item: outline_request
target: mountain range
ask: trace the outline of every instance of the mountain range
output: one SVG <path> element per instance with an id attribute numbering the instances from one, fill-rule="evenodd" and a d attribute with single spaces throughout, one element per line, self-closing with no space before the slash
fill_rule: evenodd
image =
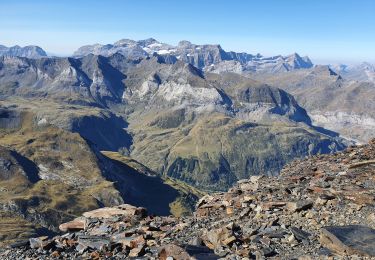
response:
<path id="1" fill-rule="evenodd" d="M 56 232 L 58 224 L 78 216 L 83 212 L 100 207 L 127 203 L 148 208 L 149 212 L 161 215 L 173 214 L 179 216 L 191 213 L 197 200 L 206 193 L 226 190 L 239 180 L 256 175 L 277 176 L 283 166 L 297 158 L 340 151 L 357 141 L 365 141 L 374 136 L 374 109 L 375 83 L 359 74 L 344 73 L 330 66 L 313 65 L 309 58 L 297 55 L 265 57 L 259 54 L 227 52 L 218 45 L 196 45 L 184 40 L 176 46 L 160 43 L 152 38 L 140 41 L 121 40 L 113 44 L 82 46 L 70 57 L 49 57 L 38 47 L 3 47 L 0 57 L 0 150 L 2 157 L 0 172 L 0 205 L 5 227 L 13 215 L 17 217 L 11 228 L 22 222 L 30 233 L 14 232 L 14 236 L 4 238 L 11 241 L 37 233 Z M 371 66 L 364 66 L 357 70 L 371 71 Z M 7 231 L 0 222 L 0 235 Z"/>
<path id="2" fill-rule="evenodd" d="M 115 53 L 119 53 L 134 59 L 147 57 L 155 53 L 164 57 L 169 63 L 173 63 L 179 60 L 193 65 L 196 67 L 205 71 L 221 71 L 225 66 L 227 71 L 270 71 L 274 72 L 283 71 L 288 71 L 296 69 L 313 67 L 313 65 L 308 57 L 300 57 L 297 53 L 287 56 L 282 56 L 264 57 L 259 54 L 254 55 L 246 53 L 228 52 L 224 51 L 220 45 L 214 45 L 210 44 L 200 45 L 193 44 L 188 41 L 180 41 L 177 46 L 161 43 L 152 38 L 139 41 L 125 39 L 118 41 L 113 44 L 109 44 L 103 45 L 99 44 L 83 46 L 74 52 L 73 56 L 81 57 L 90 54 L 109 56 Z"/>

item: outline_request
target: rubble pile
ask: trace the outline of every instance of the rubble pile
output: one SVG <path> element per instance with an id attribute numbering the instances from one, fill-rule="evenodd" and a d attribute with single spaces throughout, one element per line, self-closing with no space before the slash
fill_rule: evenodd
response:
<path id="1" fill-rule="evenodd" d="M 333 257 L 352 259 L 370 259 L 375 257 L 375 140 L 366 145 L 351 147 L 342 152 L 330 155 L 319 155 L 295 161 L 284 168 L 279 177 L 253 176 L 249 179 L 240 181 L 227 192 L 207 195 L 200 199 L 194 215 L 180 218 L 170 217 L 147 216 L 146 209 L 127 205 L 123 205 L 111 208 L 103 208 L 84 213 L 82 217 L 60 225 L 60 230 L 65 233 L 52 238 L 44 237 L 34 238 L 11 245 L 11 248 L 2 250 L 0 259 L 61 259 L 70 258 L 99 259 L 103 258 L 114 259 L 134 258 L 142 259 L 322 259 Z"/>

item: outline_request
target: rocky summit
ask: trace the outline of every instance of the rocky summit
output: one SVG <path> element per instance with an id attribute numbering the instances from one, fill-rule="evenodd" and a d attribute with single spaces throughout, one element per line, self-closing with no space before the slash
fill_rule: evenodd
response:
<path id="1" fill-rule="evenodd" d="M 48 55 L 47 54 L 43 49 L 38 46 L 31 45 L 29 46 L 21 47 L 17 45 L 15 46 L 9 47 L 3 46 L 5 45 L 0 45 L 0 56 L 7 56 L 33 58 L 33 59 L 38 58 L 45 57 Z"/>
<path id="2" fill-rule="evenodd" d="M 128 57 L 137 58 L 142 58 L 156 54 L 160 55 L 170 63 L 174 63 L 180 60 L 184 62 L 189 63 L 202 70 L 218 73 L 223 71 L 238 72 L 246 71 L 261 72 L 284 72 L 301 69 L 311 68 L 314 65 L 308 57 L 302 57 L 296 53 L 286 56 L 279 55 L 270 57 L 266 57 L 259 54 L 250 54 L 243 52 L 240 53 L 231 51 L 227 52 L 218 44 L 208 44 L 198 45 L 186 40 L 181 41 L 175 46 L 160 42 L 152 38 L 137 41 L 128 39 L 123 39 L 118 41 L 113 44 L 100 44 L 88 45 L 80 47 L 73 55 L 77 57 L 82 57 L 91 54 L 106 56 L 110 56 L 116 53 L 120 53 Z"/>
<path id="3" fill-rule="evenodd" d="M 228 192 L 208 194 L 198 201 L 193 216 L 180 217 L 148 215 L 145 208 L 125 204 L 114 207 L 106 207 L 86 212 L 80 217 L 60 225 L 61 234 L 51 237 L 43 236 L 17 241 L 1 251 L 1 259 L 122 259 L 126 258 L 149 259 L 311 259 L 368 259 L 375 258 L 375 188 L 375 139 L 367 145 L 351 146 L 341 152 L 330 155 L 319 155 L 297 160 L 285 166 L 279 177 L 256 176 L 238 181 Z"/>

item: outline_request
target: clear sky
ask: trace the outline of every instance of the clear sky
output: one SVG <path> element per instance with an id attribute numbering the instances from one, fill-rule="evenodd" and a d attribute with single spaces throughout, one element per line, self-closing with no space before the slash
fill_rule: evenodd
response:
<path id="1" fill-rule="evenodd" d="M 303 55 L 308 55 L 316 62 L 344 62 L 375 61 L 375 0 L 214 0 L 147 0 L 103 0 L 99 1 L 75 0 L 0 0 L 0 45 L 39 45 L 51 54 L 68 55 L 80 46 L 95 43 L 112 43 L 124 37 L 137 40 L 151 37 L 166 43 L 175 44 L 184 39 L 198 44 L 209 43 L 219 43 L 226 50 L 242 51 L 267 55 L 286 54 L 297 52 Z"/>

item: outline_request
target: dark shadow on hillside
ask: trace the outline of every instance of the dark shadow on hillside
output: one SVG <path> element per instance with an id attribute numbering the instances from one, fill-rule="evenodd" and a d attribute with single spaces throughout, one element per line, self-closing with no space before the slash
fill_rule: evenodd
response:
<path id="1" fill-rule="evenodd" d="M 311 125 L 312 128 L 318 132 L 329 136 L 332 137 L 338 137 L 339 135 L 340 134 L 336 132 L 328 129 L 322 128 L 324 127 L 315 126 Z"/>
<path id="2" fill-rule="evenodd" d="M 0 128 L 7 129 L 15 129 L 20 127 L 21 125 L 21 116 L 19 112 L 5 108 L 0 108 Z"/>
<path id="3" fill-rule="evenodd" d="M 51 238 L 52 237 L 56 236 L 58 233 L 59 232 L 55 232 L 49 229 L 44 227 L 40 227 L 40 228 L 35 229 L 35 234 L 36 232 L 37 236 L 47 236 Z"/>
<path id="4" fill-rule="evenodd" d="M 171 215 L 169 204 L 174 201 L 179 195 L 178 191 L 170 186 L 163 183 L 163 180 L 159 177 L 150 177 L 138 172 L 124 163 L 105 157 L 106 159 L 110 160 L 112 167 L 110 176 L 105 176 L 111 181 L 115 183 L 116 189 L 120 191 L 122 197 L 125 203 L 133 205 L 147 208 L 149 214 L 153 214 L 162 216 Z"/>
<path id="5" fill-rule="evenodd" d="M 35 183 L 39 181 L 40 179 L 38 173 L 39 172 L 38 168 L 34 162 L 23 156 L 14 151 L 11 151 L 11 155 L 16 159 L 19 164 L 23 169 L 27 175 L 27 179 L 28 178 L 30 182 Z"/>
<path id="6" fill-rule="evenodd" d="M 125 75 L 111 65 L 109 61 L 109 58 L 98 55 L 98 64 L 100 69 L 103 74 L 104 78 L 108 80 L 109 82 L 108 86 L 107 86 L 106 90 L 111 92 L 111 96 L 96 96 L 96 99 L 107 107 L 109 102 L 119 102 L 121 101 L 122 93 L 124 92 L 125 86 L 123 82 L 124 79 L 126 79 L 126 75 Z M 93 92 L 94 96 L 96 95 Z"/>
<path id="7" fill-rule="evenodd" d="M 77 132 L 85 139 L 96 145 L 99 150 L 113 151 L 117 151 L 123 147 L 129 148 L 132 143 L 132 139 L 131 135 L 127 133 L 124 129 L 128 126 L 128 123 L 120 117 L 116 116 L 112 114 L 108 117 L 90 116 L 85 116 L 77 119 L 73 122 L 72 129 L 73 132 Z"/>

